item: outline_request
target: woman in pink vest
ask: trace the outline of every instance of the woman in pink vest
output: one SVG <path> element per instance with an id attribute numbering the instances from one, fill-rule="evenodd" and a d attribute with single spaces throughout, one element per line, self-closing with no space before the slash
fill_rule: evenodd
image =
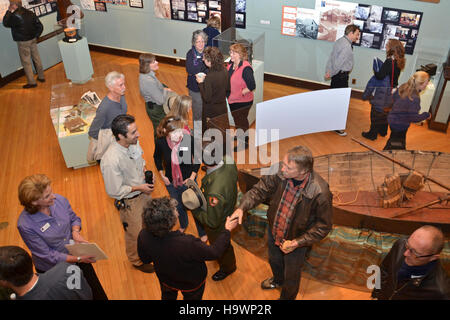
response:
<path id="1" fill-rule="evenodd" d="M 250 127 L 247 119 L 249 111 L 253 103 L 254 94 L 253 93 L 256 87 L 253 70 L 248 60 L 248 56 L 247 49 L 241 44 L 237 43 L 230 46 L 230 63 L 228 66 L 228 70 L 230 81 L 231 91 L 228 97 L 228 102 L 235 121 L 235 126 L 244 130 L 245 132 Z M 248 135 L 245 136 L 245 147 L 248 148 Z"/>

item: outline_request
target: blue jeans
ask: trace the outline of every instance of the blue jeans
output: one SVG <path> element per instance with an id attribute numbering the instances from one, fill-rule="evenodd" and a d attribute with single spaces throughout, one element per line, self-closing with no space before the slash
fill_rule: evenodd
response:
<path id="1" fill-rule="evenodd" d="M 295 300 L 299 290 L 301 277 L 301 270 L 305 261 L 305 258 L 308 247 L 300 247 L 288 254 L 283 253 L 277 245 L 276 246 L 272 235 L 272 231 L 269 227 L 268 232 L 268 245 L 269 263 L 273 273 L 274 281 L 282 286 L 280 300 Z"/>
<path id="2" fill-rule="evenodd" d="M 177 208 L 177 209 L 179 216 L 180 227 L 183 229 L 186 229 L 188 225 L 188 216 L 185 208 L 182 202 L 182 194 L 187 188 L 184 184 L 178 187 L 174 187 L 172 183 L 166 186 L 171 198 L 176 199 L 178 203 Z M 195 221 L 199 237 L 203 237 L 206 233 L 204 229 L 200 223 L 195 219 L 194 218 Z"/>

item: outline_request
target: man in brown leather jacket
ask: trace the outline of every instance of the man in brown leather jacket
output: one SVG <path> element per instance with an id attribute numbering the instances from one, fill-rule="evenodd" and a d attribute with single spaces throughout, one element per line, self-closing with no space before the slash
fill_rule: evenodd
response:
<path id="1" fill-rule="evenodd" d="M 408 239 L 401 239 L 395 242 L 390 251 L 381 263 L 381 289 L 375 289 L 372 293 L 372 297 L 382 300 L 411 300 L 415 299 L 422 300 L 446 300 L 450 299 L 450 289 L 449 278 L 439 261 L 439 257 L 444 245 L 444 237 L 441 231 L 433 226 L 426 225 L 416 230 Z"/>
<path id="2" fill-rule="evenodd" d="M 243 212 L 253 208 L 263 201 L 270 199 L 270 204 L 267 214 L 269 224 L 268 235 L 269 262 L 273 273 L 273 277 L 265 280 L 260 284 L 263 289 L 273 289 L 282 287 L 280 299 L 295 299 L 299 290 L 301 275 L 301 269 L 304 263 L 307 251 L 313 244 L 323 239 L 330 232 L 332 225 L 332 196 L 328 184 L 320 175 L 313 171 L 313 158 L 309 149 L 301 145 L 288 151 L 281 163 L 281 168 L 277 174 L 264 176 L 260 180 L 253 188 L 244 195 L 238 208 L 231 217 L 239 217 L 239 223 L 242 223 Z"/>

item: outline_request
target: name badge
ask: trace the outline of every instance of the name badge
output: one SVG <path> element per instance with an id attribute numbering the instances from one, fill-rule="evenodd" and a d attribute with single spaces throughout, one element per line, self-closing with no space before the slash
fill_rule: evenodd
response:
<path id="1" fill-rule="evenodd" d="M 187 151 L 190 149 L 187 147 L 180 147 L 180 151 Z"/>
<path id="2" fill-rule="evenodd" d="M 42 226 L 40 230 L 42 231 L 40 232 L 44 232 L 51 226 L 49 225 L 51 224 L 47 223 L 43 226 Z"/>

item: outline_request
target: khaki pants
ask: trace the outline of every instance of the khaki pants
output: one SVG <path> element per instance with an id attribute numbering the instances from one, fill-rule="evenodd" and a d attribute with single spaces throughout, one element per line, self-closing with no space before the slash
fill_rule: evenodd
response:
<path id="1" fill-rule="evenodd" d="M 143 225 L 142 218 L 143 209 L 147 203 L 151 198 L 150 196 L 142 193 L 138 197 L 129 200 L 125 199 L 126 207 L 120 211 L 120 218 L 125 230 L 125 241 L 126 253 L 129 261 L 135 266 L 139 266 L 143 264 L 138 255 L 137 248 L 137 239 L 139 234 L 142 229 Z"/>
<path id="2" fill-rule="evenodd" d="M 33 60 L 39 79 L 44 79 L 44 75 L 42 63 L 38 52 L 37 43 L 36 39 L 26 41 L 17 41 L 18 50 L 20 59 L 27 79 L 28 84 L 36 84 L 32 67 L 32 60 Z"/>

